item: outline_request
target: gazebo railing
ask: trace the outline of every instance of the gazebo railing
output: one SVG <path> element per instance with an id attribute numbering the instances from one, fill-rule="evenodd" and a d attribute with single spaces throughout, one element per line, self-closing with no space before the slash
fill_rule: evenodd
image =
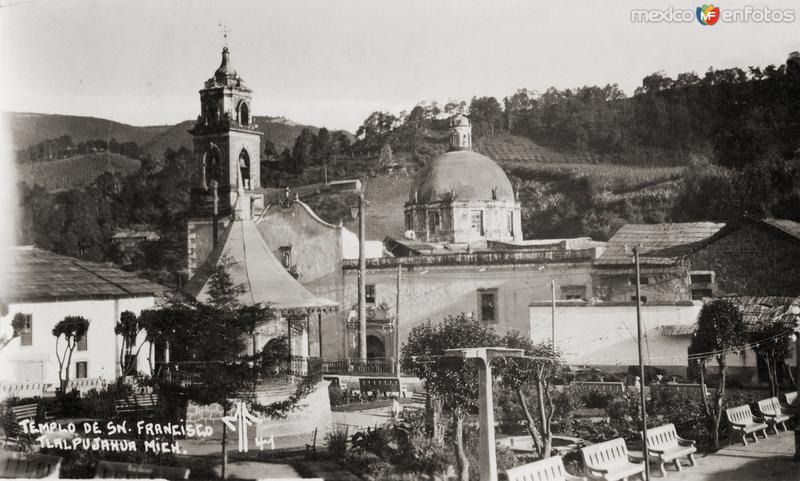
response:
<path id="1" fill-rule="evenodd" d="M 394 362 L 392 358 L 380 358 L 378 359 L 371 359 L 366 361 L 359 359 L 332 359 L 322 360 L 322 374 L 340 374 L 363 375 L 394 375 Z"/>

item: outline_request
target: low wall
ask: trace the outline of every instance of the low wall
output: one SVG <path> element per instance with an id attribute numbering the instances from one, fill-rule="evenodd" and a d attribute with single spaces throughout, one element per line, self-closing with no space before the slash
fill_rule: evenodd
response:
<path id="1" fill-rule="evenodd" d="M 329 381 L 322 381 L 317 384 L 313 391 L 300 401 L 295 410 L 289 413 L 282 419 L 276 419 L 260 416 L 256 413 L 250 413 L 263 419 L 262 423 L 249 428 L 248 435 L 251 447 L 255 445 L 252 437 L 286 437 L 307 435 L 318 429 L 318 439 L 322 439 L 322 433 L 327 432 L 332 424 L 332 419 L 328 391 Z M 222 408 L 219 404 L 201 405 L 190 402 L 187 407 L 186 424 L 199 423 L 212 426 L 215 434 L 210 439 L 221 439 L 223 424 L 221 420 L 223 413 Z M 283 387 L 278 387 L 262 393 L 258 396 L 258 401 L 263 404 L 268 404 L 287 399 L 296 389 L 296 385 L 290 385 Z M 231 436 L 236 437 L 235 433 Z"/>

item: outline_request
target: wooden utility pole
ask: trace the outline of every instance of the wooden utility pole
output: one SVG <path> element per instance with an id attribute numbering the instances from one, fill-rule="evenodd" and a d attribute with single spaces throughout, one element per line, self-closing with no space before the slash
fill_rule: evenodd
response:
<path id="1" fill-rule="evenodd" d="M 551 312 L 551 340 L 553 348 L 555 348 L 556 342 L 555 314 L 556 308 L 555 282 L 552 278 L 551 278 L 551 295 L 552 299 Z"/>
<path id="2" fill-rule="evenodd" d="M 366 201 L 363 189 L 359 196 L 359 263 L 358 286 L 359 327 L 359 358 L 363 361 L 367 361 L 366 334 L 367 327 L 366 314 L 366 288 L 365 284 L 366 272 L 365 231 L 366 229 Z"/>
<path id="3" fill-rule="evenodd" d="M 400 282 L 402 270 L 402 265 L 398 262 L 397 270 L 396 291 L 396 310 L 394 330 L 394 342 L 395 364 L 394 369 L 395 375 L 400 376 L 400 337 L 399 333 L 400 313 Z"/>
<path id="4" fill-rule="evenodd" d="M 213 241 L 212 242 L 213 248 L 217 248 L 218 238 L 218 225 L 219 217 L 218 206 L 219 202 L 218 193 L 218 184 L 216 180 L 211 180 L 211 186 L 213 198 L 213 202 L 212 223 L 213 223 L 212 230 Z"/>
<path id="5" fill-rule="evenodd" d="M 642 418 L 642 429 L 643 449 L 645 472 L 645 481 L 650 481 L 649 456 L 647 433 L 647 415 L 646 410 L 645 377 L 644 352 L 642 339 L 643 337 L 643 327 L 641 315 L 640 273 L 639 250 L 638 246 L 634 246 L 633 249 L 635 265 L 636 287 L 636 304 L 637 326 L 637 337 L 639 361 L 640 381 L 639 385 L 640 395 L 640 406 Z"/>

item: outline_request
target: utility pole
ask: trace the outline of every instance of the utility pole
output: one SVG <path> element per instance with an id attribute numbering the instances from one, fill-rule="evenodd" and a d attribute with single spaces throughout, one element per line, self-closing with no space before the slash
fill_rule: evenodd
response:
<path id="1" fill-rule="evenodd" d="M 359 195 L 359 263 L 358 286 L 359 324 L 359 358 L 363 361 L 367 361 L 366 336 L 367 325 L 366 316 L 366 288 L 365 284 L 366 270 L 365 236 L 366 222 L 366 202 L 363 190 Z"/>
<path id="2" fill-rule="evenodd" d="M 394 329 L 395 363 L 394 370 L 399 379 L 400 373 L 400 337 L 399 333 L 400 311 L 400 282 L 402 270 L 402 265 L 398 262 L 397 270 L 396 291 L 396 312 Z"/>
<path id="3" fill-rule="evenodd" d="M 650 479 L 648 442 L 647 437 L 647 419 L 646 406 L 645 383 L 644 353 L 642 340 L 643 332 L 643 327 L 641 315 L 640 274 L 639 247 L 634 245 L 633 249 L 635 265 L 636 287 L 636 304 L 637 326 L 637 337 L 639 361 L 640 379 L 640 405 L 642 417 L 642 429 L 643 449 L 645 472 L 645 481 L 649 481 Z"/>
<path id="4" fill-rule="evenodd" d="M 219 202 L 218 191 L 218 184 L 216 180 L 211 180 L 211 186 L 213 198 L 213 202 L 212 223 L 213 248 L 216 248 L 218 243 L 218 225 L 219 219 L 218 206 Z"/>
<path id="5" fill-rule="evenodd" d="M 552 296 L 551 315 L 551 326 L 552 330 L 551 337 L 552 347 L 555 348 L 556 344 L 556 335 L 555 320 L 556 302 L 555 287 L 555 283 L 554 279 L 551 279 L 551 292 Z"/>

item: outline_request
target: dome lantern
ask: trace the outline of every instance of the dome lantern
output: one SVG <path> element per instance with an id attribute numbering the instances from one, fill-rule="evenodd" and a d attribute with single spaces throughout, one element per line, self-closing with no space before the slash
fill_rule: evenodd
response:
<path id="1" fill-rule="evenodd" d="M 466 150 L 472 150 L 471 125 L 469 120 L 464 114 L 457 114 L 450 119 L 449 151 Z"/>

